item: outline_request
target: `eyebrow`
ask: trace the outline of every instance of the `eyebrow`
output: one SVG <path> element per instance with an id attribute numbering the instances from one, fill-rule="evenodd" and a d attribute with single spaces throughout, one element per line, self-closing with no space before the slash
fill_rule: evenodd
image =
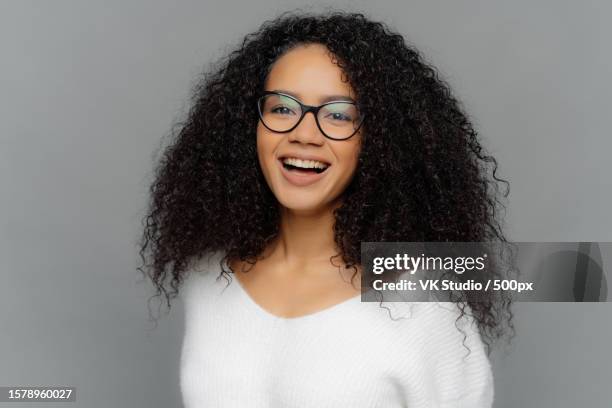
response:
<path id="1" fill-rule="evenodd" d="M 332 101 L 342 101 L 353 102 L 355 103 L 356 101 L 350 97 L 345 95 L 327 95 L 321 98 L 320 99 L 320 103 L 324 103 Z M 300 96 L 299 95 L 294 93 L 287 90 L 279 89 L 273 89 L 275 90 L 271 90 L 271 92 L 275 92 L 282 93 L 289 95 L 297 99 L 301 100 Z"/>

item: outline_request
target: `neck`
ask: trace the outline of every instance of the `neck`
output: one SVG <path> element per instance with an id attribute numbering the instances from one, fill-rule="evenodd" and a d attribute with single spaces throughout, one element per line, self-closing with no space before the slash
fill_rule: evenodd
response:
<path id="1" fill-rule="evenodd" d="M 281 209 L 281 216 L 279 228 L 279 234 L 272 251 L 283 263 L 297 265 L 320 261 L 328 261 L 331 256 L 336 255 L 337 249 L 334 239 L 333 227 L 335 222 L 333 211 L 340 204 L 336 204 L 323 210 L 314 212 L 296 211 L 283 207 Z"/>

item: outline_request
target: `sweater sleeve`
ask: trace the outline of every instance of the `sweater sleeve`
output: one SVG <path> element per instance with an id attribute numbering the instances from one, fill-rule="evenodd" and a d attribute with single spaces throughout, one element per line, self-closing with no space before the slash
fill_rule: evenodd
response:
<path id="1" fill-rule="evenodd" d="M 469 306 L 465 307 L 465 315 L 458 319 L 461 313 L 456 304 L 451 302 L 429 302 L 430 309 L 425 324 L 428 338 L 424 345 L 427 362 L 427 373 L 431 380 L 428 392 L 433 393 L 427 399 L 432 402 L 432 406 L 443 408 L 492 408 L 494 392 L 493 376 L 490 363 L 484 347 L 476 321 L 472 316 Z"/>

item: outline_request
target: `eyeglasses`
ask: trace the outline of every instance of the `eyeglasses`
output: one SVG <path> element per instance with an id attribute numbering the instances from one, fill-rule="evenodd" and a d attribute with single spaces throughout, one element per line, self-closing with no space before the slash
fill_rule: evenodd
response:
<path id="1" fill-rule="evenodd" d="M 313 112 L 317 126 L 324 136 L 333 140 L 345 140 L 356 134 L 363 122 L 364 116 L 360 113 L 356 103 L 349 101 L 333 101 L 317 106 L 306 105 L 290 95 L 270 91 L 266 91 L 258 100 L 258 113 L 263 125 L 271 131 L 279 133 L 287 133 L 296 128 L 308 112 Z"/>

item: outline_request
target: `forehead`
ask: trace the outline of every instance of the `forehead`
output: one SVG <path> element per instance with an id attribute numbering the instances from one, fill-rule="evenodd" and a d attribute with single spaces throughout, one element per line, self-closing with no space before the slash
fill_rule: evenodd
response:
<path id="1" fill-rule="evenodd" d="M 297 97 L 305 103 L 310 103 L 314 104 L 321 103 L 331 95 L 342 96 L 353 99 L 355 95 L 353 90 L 342 70 L 335 64 L 328 49 L 321 44 L 298 45 L 283 55 L 273 64 L 266 80 L 265 90 L 285 90 Z"/>

